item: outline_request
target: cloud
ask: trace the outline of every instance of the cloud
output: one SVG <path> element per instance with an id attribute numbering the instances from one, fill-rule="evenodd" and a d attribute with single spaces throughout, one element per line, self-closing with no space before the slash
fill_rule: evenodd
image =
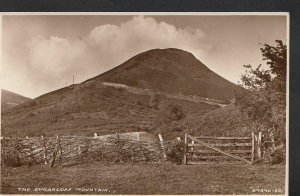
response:
<path id="1" fill-rule="evenodd" d="M 63 87 L 66 81 L 70 81 L 74 73 L 77 82 L 81 82 L 87 79 L 110 69 L 120 64 L 138 53 L 155 48 L 180 48 L 193 53 L 197 56 L 201 56 L 204 52 L 210 48 L 210 44 L 204 41 L 205 35 L 203 31 L 199 29 L 187 28 L 177 28 L 173 25 L 163 22 L 159 22 L 153 18 L 142 16 L 136 16 L 130 20 L 119 25 L 107 24 L 95 27 L 89 34 L 82 38 L 69 38 L 51 37 L 47 38 L 39 36 L 32 39 L 27 43 L 28 51 L 28 60 L 29 68 L 28 77 L 36 77 L 35 83 L 39 85 L 35 94 L 40 94 Z"/>
<path id="2" fill-rule="evenodd" d="M 59 74 L 71 68 L 75 65 L 82 59 L 84 58 L 84 54 L 86 50 L 87 46 L 85 42 L 80 40 L 71 40 L 55 37 L 50 37 L 50 39 L 46 39 L 42 37 L 38 37 L 34 39 L 29 43 L 29 63 L 33 69 L 37 69 L 42 73 L 51 75 L 55 76 L 59 76 Z"/>

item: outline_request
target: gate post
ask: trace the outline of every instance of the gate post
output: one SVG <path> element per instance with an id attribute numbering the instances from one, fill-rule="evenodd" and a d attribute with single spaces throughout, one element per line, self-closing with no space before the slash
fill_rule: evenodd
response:
<path id="1" fill-rule="evenodd" d="M 261 159 L 261 146 L 262 132 L 259 132 L 258 134 L 257 147 L 257 151 L 258 159 Z"/>
<path id="2" fill-rule="evenodd" d="M 161 134 L 158 134 L 158 135 L 160 142 L 161 147 L 163 152 L 163 158 L 166 159 L 167 157 L 165 151 L 163 140 Z"/>
<path id="3" fill-rule="evenodd" d="M 184 141 L 183 158 L 182 156 L 182 165 L 186 165 L 187 163 L 187 159 L 186 154 L 188 142 L 187 144 L 187 134 L 185 134 Z"/>
<path id="4" fill-rule="evenodd" d="M 252 139 L 252 148 L 251 159 L 252 165 L 254 163 L 255 155 L 255 137 L 254 132 L 251 133 Z"/>

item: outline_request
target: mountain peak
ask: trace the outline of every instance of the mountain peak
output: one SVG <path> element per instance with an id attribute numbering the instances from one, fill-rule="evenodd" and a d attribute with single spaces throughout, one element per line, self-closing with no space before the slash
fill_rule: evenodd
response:
<path id="1" fill-rule="evenodd" d="M 180 58 L 183 60 L 187 60 L 188 58 L 192 59 L 197 60 L 193 54 L 182 49 L 174 48 L 166 48 L 162 49 L 158 48 L 156 49 L 152 49 L 141 53 L 137 55 L 130 59 L 131 60 L 136 60 L 142 58 L 156 58 L 160 57 L 163 59 L 167 60 L 167 59 L 172 61 L 177 60 Z"/>
<path id="2" fill-rule="evenodd" d="M 110 70 L 91 79 L 90 80 L 123 84 L 130 86 L 148 89 L 154 89 L 170 93 L 178 93 L 181 88 L 184 94 L 193 95 L 197 95 L 203 97 L 207 97 L 219 99 L 232 99 L 232 91 L 238 88 L 236 85 L 230 82 L 213 72 L 193 55 L 193 54 L 181 49 L 173 48 L 168 48 L 164 49 L 153 49 L 140 53 L 118 66 Z"/>

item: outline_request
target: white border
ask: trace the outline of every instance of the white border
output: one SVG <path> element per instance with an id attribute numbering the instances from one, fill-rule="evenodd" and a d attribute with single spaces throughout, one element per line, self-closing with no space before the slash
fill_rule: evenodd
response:
<path id="1" fill-rule="evenodd" d="M 290 16 L 288 12 L 0 12 L 0 30 L 1 28 L 0 37 L 0 42 L 1 46 L 0 53 L 0 61 L 2 66 L 2 16 L 10 16 L 14 15 L 19 16 L 42 15 L 68 15 L 73 16 L 84 15 L 91 16 L 95 15 L 110 16 L 116 15 L 121 16 L 147 15 L 158 16 L 217 16 L 286 16 L 287 18 L 286 24 L 287 30 L 286 28 L 287 34 L 287 72 L 286 91 L 287 89 L 286 96 L 286 139 L 287 137 L 286 146 L 286 159 L 285 182 L 285 194 L 283 195 L 288 195 L 289 189 L 288 183 L 289 181 L 289 89 L 290 73 L 289 75 L 290 67 L 290 58 L 289 60 L 290 54 Z M 0 100 L 1 102 L 1 95 Z M 0 135 L 1 137 L 1 130 Z M 1 113 L 0 116 L 1 119 Z"/>

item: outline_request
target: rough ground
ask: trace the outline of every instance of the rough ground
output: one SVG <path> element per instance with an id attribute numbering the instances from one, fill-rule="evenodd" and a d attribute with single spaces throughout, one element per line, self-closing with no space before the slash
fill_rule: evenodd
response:
<path id="1" fill-rule="evenodd" d="M 128 164 L 116 165 L 112 165 L 97 162 L 65 167 L 59 167 L 50 169 L 48 166 L 26 166 L 18 168 L 8 168 L 2 169 L 1 180 L 1 193 L 30 194 L 34 193 L 71 194 L 283 194 L 284 189 L 285 175 L 285 165 L 270 166 L 262 165 L 256 165 L 252 166 L 246 165 L 173 165 L 169 164 L 151 165 L 140 164 L 136 165 Z M 72 188 L 72 191 L 56 192 L 48 192 L 46 191 L 34 192 L 34 188 Z M 76 190 L 76 188 L 96 188 L 94 191 Z M 31 188 L 30 191 L 17 191 L 20 188 Z M 256 191 L 265 191 L 263 192 L 254 192 Z"/>

